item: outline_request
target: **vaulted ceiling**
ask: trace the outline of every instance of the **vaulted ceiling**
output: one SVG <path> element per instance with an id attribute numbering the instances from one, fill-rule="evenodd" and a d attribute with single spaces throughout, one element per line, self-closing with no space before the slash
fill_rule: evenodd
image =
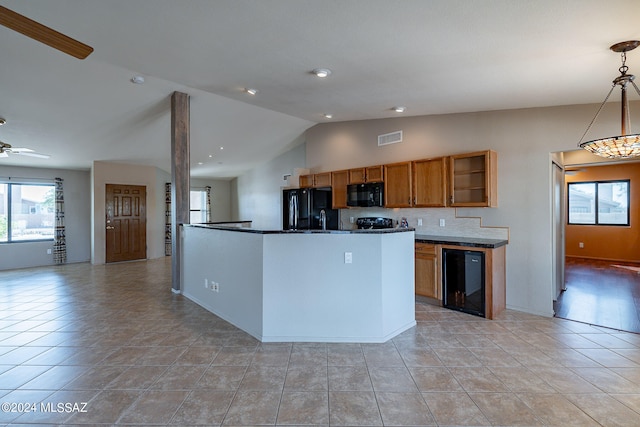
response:
<path id="1" fill-rule="evenodd" d="M 16 155 L 0 159 L 0 165 L 87 169 L 93 160 L 137 163 L 169 169 L 170 120 L 169 95 L 176 90 L 191 94 L 192 176 L 227 178 L 235 176 L 291 148 L 307 128 L 319 122 L 395 117 L 394 106 L 406 106 L 405 115 L 438 114 L 601 102 L 620 66 L 619 56 L 607 49 L 615 42 L 640 38 L 640 2 L 636 0 L 262 0 L 0 0 L 0 4 L 92 46 L 96 50 L 85 60 L 76 59 L 0 26 L 0 116 L 8 121 L 0 130 L 0 139 L 16 147 L 27 147 L 52 156 L 48 160 Z M 629 53 L 630 72 L 640 71 L 640 51 Z M 333 70 L 327 79 L 318 79 L 309 72 L 321 66 Z M 143 86 L 130 83 L 134 74 L 146 78 Z M 248 86 L 259 90 L 254 97 L 242 91 Z"/>

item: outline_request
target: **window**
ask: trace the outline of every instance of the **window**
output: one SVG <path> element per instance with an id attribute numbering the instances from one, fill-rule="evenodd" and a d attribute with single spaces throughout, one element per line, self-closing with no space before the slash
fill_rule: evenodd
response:
<path id="1" fill-rule="evenodd" d="M 0 242 L 18 242 L 40 240 L 53 240 L 55 224 L 55 188 L 53 184 L 26 184 L 0 183 Z"/>
<path id="2" fill-rule="evenodd" d="M 208 216 L 207 191 L 203 190 L 190 190 L 190 224 L 204 223 L 208 222 Z"/>
<path id="3" fill-rule="evenodd" d="M 629 206 L 630 194 L 629 190 L 630 184 L 629 180 L 621 181 L 583 182 L 568 184 L 568 220 L 569 224 L 604 225 L 629 225 Z"/>

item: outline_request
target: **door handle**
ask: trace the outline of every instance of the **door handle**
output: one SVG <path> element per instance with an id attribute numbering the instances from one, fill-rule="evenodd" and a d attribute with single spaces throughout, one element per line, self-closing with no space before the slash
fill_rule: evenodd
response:
<path id="1" fill-rule="evenodd" d="M 112 226 L 106 226 L 106 230 L 112 230 L 116 228 Z"/>

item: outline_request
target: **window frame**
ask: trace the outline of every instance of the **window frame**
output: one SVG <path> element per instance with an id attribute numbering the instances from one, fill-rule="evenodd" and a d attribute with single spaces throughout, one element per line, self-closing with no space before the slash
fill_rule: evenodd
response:
<path id="1" fill-rule="evenodd" d="M 54 206 L 52 231 L 53 231 L 51 238 L 23 239 L 16 240 L 12 238 L 12 218 L 13 214 L 12 209 L 12 195 L 14 186 L 31 186 L 50 187 L 53 189 L 55 198 L 55 184 L 48 182 L 14 182 L 0 181 L 0 185 L 6 185 L 7 190 L 6 199 L 7 203 L 6 207 L 7 227 L 7 240 L 0 240 L 0 245 L 27 243 L 42 242 L 50 242 L 55 241 L 55 213 L 56 207 L 54 198 Z"/>
<path id="2" fill-rule="evenodd" d="M 631 179 L 616 179 L 612 180 L 597 180 L 583 181 L 567 182 L 567 225 L 593 226 L 627 227 L 631 226 Z M 600 222 L 599 199 L 599 190 L 600 184 L 612 184 L 615 183 L 626 183 L 627 187 L 626 198 L 626 223 L 604 223 Z M 594 223 L 585 223 L 571 222 L 571 201 L 570 197 L 572 185 L 577 185 L 579 184 L 593 184 L 595 188 L 594 198 L 595 202 L 594 209 Z"/>
<path id="3" fill-rule="evenodd" d="M 192 213 L 196 212 L 200 212 L 201 218 L 204 214 L 205 222 L 199 223 L 200 224 L 206 224 L 206 220 L 207 217 L 209 212 L 209 209 L 206 202 L 206 189 L 200 188 L 191 188 L 190 191 L 190 204 L 189 208 L 190 222 Z M 204 198 L 204 204 L 203 209 L 192 209 L 191 202 L 191 193 L 194 193 L 192 192 L 204 193 L 200 195 Z"/>

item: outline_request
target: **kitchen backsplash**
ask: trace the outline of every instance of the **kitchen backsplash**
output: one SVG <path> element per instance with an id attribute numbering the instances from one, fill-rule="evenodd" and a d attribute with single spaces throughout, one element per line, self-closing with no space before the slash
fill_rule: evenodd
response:
<path id="1" fill-rule="evenodd" d="M 456 217 L 456 208 L 435 208 L 431 209 L 425 208 L 389 209 L 381 208 L 351 208 L 340 210 L 340 220 L 343 229 L 356 229 L 355 219 L 359 217 L 375 217 L 380 216 L 394 219 L 394 226 L 398 225 L 402 218 L 406 218 L 410 227 L 415 228 L 417 234 L 444 236 L 456 236 L 480 238 L 509 239 L 509 227 L 482 227 L 480 217 Z M 420 218 L 423 225 L 417 225 Z M 444 221 L 444 226 L 439 225 Z M 349 221 L 352 217 L 354 222 Z"/>

